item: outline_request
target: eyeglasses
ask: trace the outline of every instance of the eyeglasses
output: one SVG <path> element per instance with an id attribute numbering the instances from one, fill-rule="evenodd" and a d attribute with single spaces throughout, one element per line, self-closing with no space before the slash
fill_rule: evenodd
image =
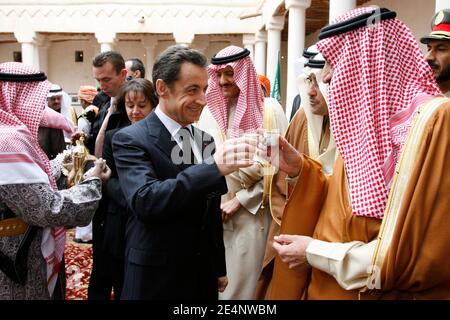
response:
<path id="1" fill-rule="evenodd" d="M 318 87 L 318 85 L 317 80 L 315 76 L 310 75 L 305 79 L 305 83 L 309 86 L 307 87 L 315 86 L 313 87 Z"/>

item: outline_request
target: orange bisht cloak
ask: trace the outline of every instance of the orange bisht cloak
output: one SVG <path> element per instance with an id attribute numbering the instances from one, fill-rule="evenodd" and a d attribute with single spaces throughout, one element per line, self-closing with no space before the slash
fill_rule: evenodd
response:
<path id="1" fill-rule="evenodd" d="M 426 123 L 419 150 L 415 156 L 413 168 L 404 193 L 395 228 L 380 269 L 381 290 L 376 293 L 385 299 L 397 298 L 416 299 L 450 299 L 450 172 L 448 168 L 450 164 L 450 101 L 438 107 Z"/>
<path id="2" fill-rule="evenodd" d="M 268 235 L 264 259 L 261 274 L 257 284 L 256 293 L 256 299 L 263 299 L 268 298 L 274 263 L 274 261 L 276 254 L 272 246 L 273 241 L 273 237 L 280 234 L 280 227 L 284 209 L 286 204 L 286 174 L 280 171 L 274 176 L 271 191 L 270 206 L 272 217 L 270 228 Z M 301 108 L 295 115 L 290 123 L 285 135 L 286 140 L 300 152 L 303 153 L 308 154 L 308 143 L 307 120 L 304 112 Z"/>
<path id="3" fill-rule="evenodd" d="M 326 195 L 327 183 L 326 178 L 322 173 L 322 165 L 304 155 L 303 167 L 298 179 L 303 183 L 297 183 L 296 187 L 285 208 L 282 222 L 280 230 L 280 234 L 295 234 L 312 235 L 316 225 L 317 220 L 319 216 L 323 201 Z M 283 263 L 276 255 L 273 273 L 271 287 L 268 293 L 268 299 L 300 299 L 302 295 L 301 289 L 307 282 L 308 272 L 299 273 L 288 268 L 287 264 Z"/>
<path id="4" fill-rule="evenodd" d="M 407 298 L 450 298 L 450 223 L 449 219 L 450 205 L 450 171 L 446 168 L 450 163 L 450 103 L 445 103 L 432 115 L 420 137 L 420 145 L 415 156 L 414 165 L 405 190 L 401 197 L 401 204 L 395 229 L 379 273 L 381 290 L 366 290 L 362 293 L 358 290 L 343 290 L 331 275 L 314 268 L 304 273 L 297 273 L 288 269 L 277 256 L 276 259 L 269 299 L 310 299 Z M 377 238 L 382 220 L 352 215 L 343 161 L 341 157 L 336 161 L 333 175 L 326 180 L 317 163 L 305 156 L 302 172 L 284 212 L 281 233 L 301 234 L 311 236 L 315 239 L 331 242 L 348 242 L 357 240 L 367 243 Z M 292 227 L 292 220 L 296 221 L 296 226 Z"/>

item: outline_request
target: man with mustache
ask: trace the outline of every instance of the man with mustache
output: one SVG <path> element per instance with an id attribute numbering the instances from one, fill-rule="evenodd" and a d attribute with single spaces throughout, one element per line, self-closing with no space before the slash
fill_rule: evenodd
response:
<path id="1" fill-rule="evenodd" d="M 432 20 L 432 30 L 430 34 L 421 38 L 420 42 L 427 45 L 428 53 L 426 57 L 428 63 L 432 69 L 436 80 L 441 91 L 448 97 L 450 97 L 450 9 L 444 9 L 435 14 Z"/>
<path id="2" fill-rule="evenodd" d="M 212 64 L 208 66 L 209 80 L 206 96 L 208 106 L 203 111 L 198 124 L 200 128 L 212 135 L 218 145 L 224 144 L 231 138 L 237 137 L 245 133 L 256 133 L 257 129 L 263 126 L 263 115 L 273 128 L 277 128 L 282 135 L 287 127 L 287 120 L 282 108 L 274 98 L 264 98 L 255 68 L 249 56 L 250 52 L 246 49 L 235 46 L 229 46 L 219 51 L 211 60 Z M 261 271 L 267 237 L 271 219 L 268 203 L 264 204 L 263 177 L 260 164 L 256 164 L 248 168 L 237 170 L 226 176 L 228 188 L 228 193 L 222 197 L 221 207 L 229 284 L 226 290 L 218 296 L 221 300 L 238 299 L 254 299 L 257 280 Z"/>
<path id="3" fill-rule="evenodd" d="M 306 155 L 298 153 L 286 140 L 280 137 L 279 159 L 280 169 L 297 181 L 286 205 L 280 235 L 274 238 L 274 248 L 278 254 L 275 261 L 270 299 L 448 299 L 450 290 L 448 217 L 450 178 L 447 168 L 450 159 L 449 138 L 450 100 L 443 97 L 410 29 L 396 17 L 396 13 L 384 8 L 365 7 L 351 10 L 320 31 L 317 47 L 326 61 L 322 76 L 323 82 L 329 84 L 327 97 L 331 127 L 339 153 L 331 177 L 324 176 L 319 164 Z M 285 231 L 286 217 L 295 213 L 299 227 L 294 235 Z M 296 270 L 296 274 L 286 277 L 286 269 Z M 266 154 L 262 146 L 259 154 Z"/>
<path id="4" fill-rule="evenodd" d="M 322 82 L 322 73 L 325 63 L 323 56 L 319 53 L 314 45 L 303 52 L 303 59 L 302 74 L 298 75 L 297 82 L 301 102 L 300 109 L 296 112 L 291 121 L 285 135 L 286 140 L 298 151 L 307 155 L 321 164 L 323 172 L 327 175 L 331 175 L 337 154 L 336 146 L 330 128 L 329 115 L 327 101 L 327 85 Z M 263 264 L 263 269 L 259 278 L 256 294 L 257 299 L 270 298 L 271 283 L 276 253 L 273 247 L 273 237 L 280 234 L 280 225 L 283 220 L 289 220 L 284 226 L 284 233 L 295 233 L 298 225 L 295 214 L 288 216 L 284 216 L 284 210 L 289 197 L 290 191 L 288 187 L 290 181 L 286 173 L 279 171 L 274 177 L 271 193 L 271 203 L 272 221 L 270 227 Z"/>

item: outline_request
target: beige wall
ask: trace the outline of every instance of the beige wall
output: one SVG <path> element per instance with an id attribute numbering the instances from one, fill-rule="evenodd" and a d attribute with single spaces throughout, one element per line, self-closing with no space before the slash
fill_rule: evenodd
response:
<path id="1" fill-rule="evenodd" d="M 126 60 L 130 58 L 139 58 L 144 64 L 145 66 L 145 55 L 146 53 L 145 49 L 142 44 L 140 40 L 137 40 L 133 41 L 121 41 L 116 45 L 114 49 L 122 54 L 123 58 Z"/>
<path id="2" fill-rule="evenodd" d="M 213 41 L 215 42 L 211 42 L 204 52 L 203 52 L 205 55 L 209 60 L 218 52 L 231 44 L 230 43 L 229 41 Z"/>
<path id="3" fill-rule="evenodd" d="M 208 59 L 208 61 L 218 52 L 226 47 L 231 45 L 235 45 L 241 47 L 243 47 L 242 38 L 243 37 L 241 35 L 237 36 L 230 37 L 230 39 L 229 40 L 225 40 L 215 41 L 209 42 L 208 38 L 203 36 L 197 40 L 197 37 L 194 43 L 193 47 L 196 48 L 196 47 L 202 51 Z M 206 45 L 206 49 L 202 50 L 201 47 L 205 45 L 204 41 L 208 42 L 207 46 Z"/>
<path id="4" fill-rule="evenodd" d="M 407 25 L 409 26 L 412 32 L 417 39 L 430 32 L 430 22 L 435 12 L 435 1 L 413 0 L 378 0 L 368 2 L 367 5 L 377 5 L 381 7 L 385 7 L 397 12 L 397 18 L 403 21 Z M 420 44 L 423 51 L 425 52 L 426 48 L 424 45 Z"/>
<path id="5" fill-rule="evenodd" d="M 61 85 L 66 92 L 70 94 L 77 94 L 80 85 L 97 85 L 92 74 L 91 61 L 96 52 L 98 51 L 96 42 L 92 39 L 88 40 L 77 41 L 73 40 L 57 42 L 52 42 L 52 43 L 48 50 L 48 72 L 47 72 L 49 81 Z M 84 52 L 84 62 L 75 62 L 75 52 L 80 50 Z"/>
<path id="6" fill-rule="evenodd" d="M 4 44 L 0 44 L 0 63 L 9 61 L 13 61 L 13 52 L 16 51 L 21 51 L 21 45 L 18 43 L 8 43 Z"/>

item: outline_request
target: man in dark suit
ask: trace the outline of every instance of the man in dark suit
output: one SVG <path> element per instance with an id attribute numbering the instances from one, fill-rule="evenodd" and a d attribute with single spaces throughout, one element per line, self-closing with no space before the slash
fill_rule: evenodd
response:
<path id="1" fill-rule="evenodd" d="M 130 217 L 126 231 L 125 278 L 121 299 L 188 299 L 217 300 L 219 291 L 224 291 L 227 283 L 220 204 L 220 196 L 227 191 L 224 175 L 250 165 L 256 142 L 249 139 L 241 138 L 230 140 L 214 153 L 214 143 L 211 137 L 190 124 L 197 121 L 206 102 L 205 94 L 208 81 L 206 56 L 195 50 L 181 46 L 171 46 L 160 55 L 154 65 L 152 77 L 159 99 L 159 105 L 147 118 L 116 133 L 113 139 L 113 151 L 120 183 L 127 202 Z"/>
<path id="2" fill-rule="evenodd" d="M 94 154 L 97 141 L 98 135 L 104 135 L 105 131 L 101 132 L 101 128 L 105 120 L 108 121 L 109 115 L 107 115 L 112 113 L 110 109 L 111 104 L 119 93 L 120 89 L 126 81 L 127 71 L 125 67 L 125 61 L 120 53 L 113 51 L 106 51 L 95 56 L 92 62 L 93 72 L 94 77 L 100 85 L 101 91 L 97 96 L 94 105 L 99 107 L 99 111 L 92 125 L 90 137 L 88 141 L 87 146 L 91 154 Z M 103 142 L 103 137 L 101 139 Z"/>
<path id="3" fill-rule="evenodd" d="M 118 52 L 110 51 L 99 53 L 92 61 L 93 75 L 98 82 L 102 90 L 97 99 L 103 101 L 103 105 L 98 105 L 99 111 L 92 124 L 91 132 L 87 144 L 90 153 L 100 157 L 102 156 L 98 151 L 103 149 L 103 139 L 108 125 L 108 129 L 116 127 L 113 120 L 115 105 L 111 106 L 115 98 L 119 93 L 122 86 L 125 82 L 127 72 L 125 66 L 125 62 L 122 56 Z M 111 299 L 111 289 L 113 285 L 111 273 L 112 269 L 110 255 L 103 249 L 104 227 L 107 204 L 103 197 L 92 221 L 93 235 L 93 262 L 88 291 L 88 299 L 93 300 L 107 300 Z M 108 98 L 103 97 L 105 94 Z"/>

